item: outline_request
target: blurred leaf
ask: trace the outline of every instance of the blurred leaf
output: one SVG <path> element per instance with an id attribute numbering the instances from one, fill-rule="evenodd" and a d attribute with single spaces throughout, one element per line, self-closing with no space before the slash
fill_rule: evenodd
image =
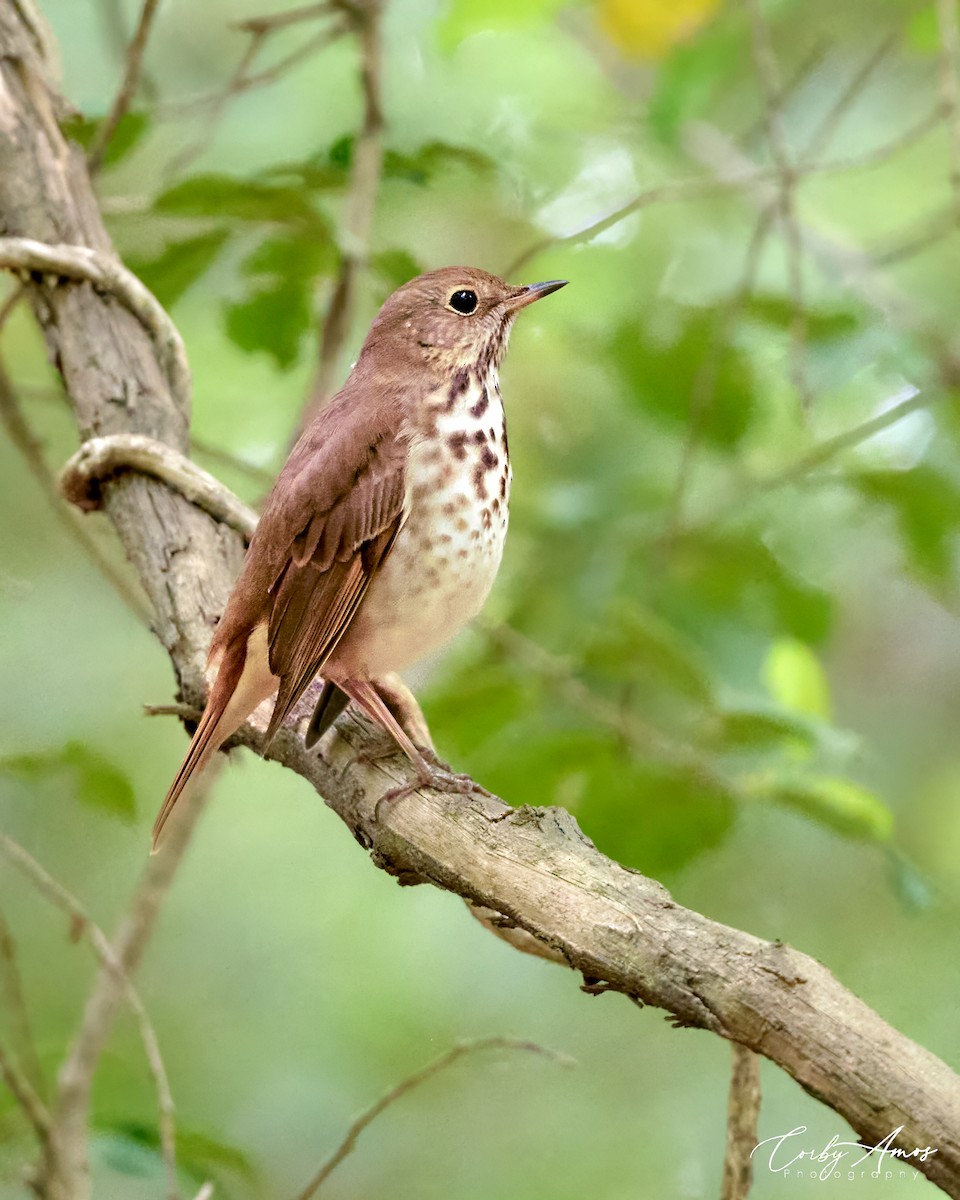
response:
<path id="1" fill-rule="evenodd" d="M 779 638 L 772 644 L 763 666 L 763 679 L 772 696 L 789 711 L 827 721 L 831 719 L 831 701 L 828 681 L 819 660 L 810 647 L 794 638 Z"/>
<path id="2" fill-rule="evenodd" d="M 422 267 L 409 253 L 401 249 L 383 251 L 373 255 L 370 260 L 370 265 L 391 291 L 401 286 L 422 272 Z"/>
<path id="3" fill-rule="evenodd" d="M 676 44 L 689 40 L 706 23 L 711 19 L 719 6 L 720 0 L 599 0 L 598 9 L 600 24 L 612 42 L 626 54 L 651 59 L 663 58 Z"/>
<path id="4" fill-rule="evenodd" d="M 584 652 L 584 665 L 589 669 L 598 669 L 618 677 L 625 675 L 632 678 L 652 674 L 656 685 L 668 686 L 705 705 L 712 704 L 714 697 L 713 682 L 707 665 L 696 646 L 681 632 L 649 611 L 636 605 L 623 603 L 616 605 L 605 614 Z"/>
<path id="5" fill-rule="evenodd" d="M 614 334 L 610 348 L 614 361 L 624 375 L 628 393 L 644 412 L 679 433 L 689 429 L 693 405 L 702 403 L 697 393 L 706 356 L 719 355 L 710 402 L 699 417 L 698 430 L 705 441 L 720 449 L 732 450 L 746 434 L 755 410 L 755 381 L 750 361 L 745 352 L 727 342 L 717 352 L 716 341 L 720 332 L 718 311 L 688 309 L 680 313 L 681 323 L 674 337 L 666 342 L 652 335 L 645 323 L 632 318 L 620 325 Z"/>
<path id="6" fill-rule="evenodd" d="M 754 708 L 726 708 L 712 713 L 704 729 L 707 741 L 718 751 L 763 751 L 785 747 L 790 750 L 801 749 L 808 752 L 816 747 L 818 740 L 816 730 L 810 723 L 780 712 L 772 712 Z"/>
<path id="7" fill-rule="evenodd" d="M 289 235 L 281 235 L 265 239 L 241 264 L 241 272 L 246 275 L 275 277 L 273 281 L 279 283 L 292 276 L 305 281 L 333 271 L 338 262 L 336 249 L 331 242 L 318 240 L 312 237 Z"/>
<path id="8" fill-rule="evenodd" d="M 256 1180 L 258 1173 L 250 1158 L 238 1148 L 206 1134 L 178 1127 L 176 1141 L 178 1167 L 190 1174 L 198 1184 L 209 1179 L 219 1181 L 225 1173 L 250 1181 Z M 153 1164 L 159 1159 L 161 1151 L 159 1132 L 155 1127 L 134 1122 L 123 1122 L 110 1130 L 111 1138 L 126 1144 L 126 1152 L 133 1163 L 137 1161 L 136 1150 L 149 1151 Z"/>
<path id="9" fill-rule="evenodd" d="M 313 314 L 307 290 L 299 279 L 255 289 L 245 300 L 227 305 L 225 309 L 227 335 L 241 349 L 249 353 L 261 351 L 269 355 L 281 370 L 289 370 L 298 360 L 302 338 L 313 323 Z"/>
<path id="10" fill-rule="evenodd" d="M 718 531 L 701 530 L 685 535 L 677 541 L 670 563 L 676 607 L 688 607 L 693 603 L 702 608 L 728 613 L 739 623 L 748 622 L 813 643 L 821 641 L 830 627 L 833 604 L 827 593 L 788 571 L 763 541 L 758 530 Z"/>
<path id="11" fill-rule="evenodd" d="M 228 231 L 220 228 L 196 237 L 168 244 L 159 255 L 151 259 L 129 259 L 128 264 L 166 308 L 172 307 L 185 291 L 203 275 L 216 259 L 228 236 Z"/>
<path id="12" fill-rule="evenodd" d="M 384 157 L 384 175 L 388 178 L 400 178 L 416 184 L 425 184 L 441 169 L 451 166 L 461 166 L 476 172 L 490 171 L 495 165 L 488 155 L 468 147 L 454 145 L 440 141 L 431 141 L 408 153 L 403 153 L 393 150 L 387 150 Z"/>
<path id="13" fill-rule="evenodd" d="M 725 788 L 695 771 L 630 758 L 608 732 L 575 726 L 524 740 L 522 751 L 523 793 L 531 802 L 561 805 L 575 814 L 584 831 L 604 853 L 629 866 L 657 875 L 680 869 L 704 851 L 719 844 L 732 829 L 736 810 L 735 800 Z"/>
<path id="14" fill-rule="evenodd" d="M 0 772 L 30 783 L 43 781 L 64 774 L 71 778 L 79 803 L 130 823 L 136 819 L 136 805 L 134 791 L 128 778 L 108 760 L 86 745 L 72 741 L 59 749 L 27 754 L 11 755 L 0 758 Z"/>
<path id="15" fill-rule="evenodd" d="M 936 890 L 931 880 L 894 847 L 888 851 L 888 865 L 891 884 L 900 902 L 908 912 L 916 913 L 928 910 L 937 902 Z"/>
<path id="16" fill-rule="evenodd" d="M 519 717 L 528 705 L 526 690 L 509 663 L 490 658 L 478 661 L 474 659 L 455 672 L 450 673 L 440 684 L 432 683 L 424 699 L 424 707 L 432 731 L 436 734 L 439 743 L 464 756 L 468 755 Z"/>
<path id="17" fill-rule="evenodd" d="M 136 147 L 150 127 L 151 122 L 148 113 L 139 111 L 128 111 L 120 118 L 107 147 L 103 162 L 104 166 L 108 167 L 120 162 L 124 158 Z M 81 145 L 85 151 L 89 152 L 103 123 L 104 118 L 89 118 L 79 114 L 68 117 L 61 125 L 61 129 L 65 136 Z"/>
<path id="18" fill-rule="evenodd" d="M 445 52 L 450 52 L 469 36 L 479 33 L 487 34 L 513 28 L 520 28 L 540 25 L 566 4 L 568 0 L 485 0 L 481 5 L 474 0 L 452 0 L 436 27 L 439 47 Z"/>
<path id="19" fill-rule="evenodd" d="M 241 264 L 241 272 L 255 280 L 246 297 L 225 307 L 227 334 L 238 347 L 249 353 L 261 351 L 271 356 L 281 370 L 289 369 L 297 362 L 303 337 L 314 326 L 313 296 L 315 277 L 332 271 L 338 258 L 331 243 L 307 236 L 283 235 L 265 239 Z"/>
<path id="20" fill-rule="evenodd" d="M 677 47 L 664 62 L 657 73 L 654 92 L 646 109 L 650 130 L 667 145 L 677 146 L 680 131 L 688 122 L 709 113 L 717 92 L 729 81 L 730 62 L 739 52 L 740 41 L 734 31 L 715 26 L 690 45 Z"/>
<path id="21" fill-rule="evenodd" d="M 758 799 L 771 801 L 799 812 L 842 835 L 857 840 L 885 843 L 890 840 L 893 830 L 893 814 L 879 798 L 861 785 L 847 779 L 829 776 L 801 776 L 771 773 L 744 780 L 744 789 Z"/>
<path id="22" fill-rule="evenodd" d="M 805 335 L 808 341 L 816 342 L 849 337 L 861 326 L 861 320 L 856 312 L 845 309 L 821 309 L 806 307 L 804 311 Z M 796 306 L 790 297 L 769 293 L 751 296 L 744 304 L 744 314 L 776 329 L 789 332 L 793 324 Z"/>
<path id="23" fill-rule="evenodd" d="M 317 211 L 298 189 L 285 185 L 238 178 L 221 174 L 196 175 L 159 195 L 154 206 L 156 211 L 180 216 L 230 218 L 243 221 L 285 223 L 299 225 L 311 230 L 317 236 L 330 240 L 331 234 L 328 220 Z"/>
<path id="24" fill-rule="evenodd" d="M 917 573 L 931 582 L 940 584 L 952 578 L 960 507 L 960 489 L 955 482 L 933 467 L 921 465 L 907 471 L 883 471 L 861 472 L 850 477 L 850 483 L 869 499 L 886 505 L 894 514 L 910 560 Z"/>

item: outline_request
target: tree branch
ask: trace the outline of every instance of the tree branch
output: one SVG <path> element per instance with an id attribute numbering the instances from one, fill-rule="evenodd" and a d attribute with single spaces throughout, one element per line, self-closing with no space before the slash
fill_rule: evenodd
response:
<path id="1" fill-rule="evenodd" d="M 501 916 L 548 947 L 578 973 L 637 1000 L 666 1009 L 676 1024 L 710 1030 L 771 1059 L 848 1121 L 872 1145 L 896 1131 L 895 1146 L 937 1148 L 916 1166 L 950 1195 L 960 1198 L 960 1080 L 942 1061 L 889 1026 L 815 961 L 780 942 L 767 942 L 680 907 L 659 884 L 604 857 L 584 836 L 569 813 L 556 808 L 511 808 L 479 790 L 456 796 L 424 789 L 385 805 L 379 803 L 385 789 L 414 780 L 407 764 L 395 757 L 371 763 L 363 756 L 378 739 L 364 719 L 346 714 L 318 757 L 288 726 L 265 754 L 307 779 L 369 850 L 374 863 L 406 883 L 431 882 Z M 154 480 L 127 472 L 104 486 L 104 505 L 156 608 L 156 627 L 178 674 L 184 701 L 198 704 L 204 696 L 203 665 L 212 622 L 221 610 L 242 554 L 242 539 Z M 32 287 L 30 297 L 75 409 L 82 438 L 107 433 L 141 433 L 183 450 L 188 436 L 147 333 L 126 309 L 88 286 L 67 280 L 54 287 Z M 58 107 L 33 41 L 12 6 L 0 6 L 0 63 L 5 131 L 0 140 L 0 226 L 7 235 L 87 244 L 110 254 L 81 155 L 63 142 L 51 115 Z M 238 740 L 263 753 L 263 730 L 254 722 L 241 729 Z M 133 381 L 137 403 L 117 403 L 120 381 Z"/>

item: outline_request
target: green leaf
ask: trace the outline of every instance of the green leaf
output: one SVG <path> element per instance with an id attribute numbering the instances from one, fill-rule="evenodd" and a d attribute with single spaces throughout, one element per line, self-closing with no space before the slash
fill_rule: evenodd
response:
<path id="1" fill-rule="evenodd" d="M 282 371 L 292 368 L 298 360 L 302 338 L 313 323 L 313 315 L 309 300 L 309 293 L 300 280 L 294 279 L 254 290 L 246 299 L 225 307 L 226 330 L 230 340 L 246 353 L 266 352 Z"/>
<path id="2" fill-rule="evenodd" d="M 892 838 L 894 818 L 888 807 L 873 793 L 861 785 L 848 779 L 830 776 L 799 776 L 771 773 L 742 780 L 743 791 L 757 799 L 770 801 L 799 812 L 841 835 L 852 839 L 886 844 Z"/>
<path id="3" fill-rule="evenodd" d="M 290 186 L 217 174 L 197 175 L 173 187 L 156 198 L 155 207 L 157 212 L 190 217 L 213 217 L 251 222 L 268 222 L 298 225 L 313 231 L 315 235 L 332 241 L 328 220 L 317 211 L 299 189 Z"/>
<path id="4" fill-rule="evenodd" d="M 703 728 L 706 742 L 719 752 L 759 752 L 784 748 L 793 753 L 801 751 L 809 754 L 818 744 L 817 731 L 811 723 L 781 712 L 775 712 L 754 708 L 727 708 L 712 713 Z"/>
<path id="5" fill-rule="evenodd" d="M 818 658 L 810 647 L 794 638 L 780 638 L 773 643 L 767 655 L 762 672 L 764 681 L 772 696 L 787 710 L 830 722 L 832 708 L 828 681 Z"/>
<path id="6" fill-rule="evenodd" d="M 220 228 L 193 238 L 168 244 L 160 254 L 151 259 L 132 259 L 127 263 L 166 308 L 172 307 L 185 291 L 205 273 L 217 258 L 228 236 L 228 230 Z"/>
<path id="7" fill-rule="evenodd" d="M 489 156 L 471 148 L 438 141 L 431 141 L 408 153 L 389 150 L 384 155 L 384 175 L 388 178 L 399 178 L 420 185 L 425 184 L 442 169 L 452 166 L 460 166 L 478 173 L 489 171 L 494 167 L 493 161 Z"/>
<path id="8" fill-rule="evenodd" d="M 703 610 L 727 614 L 738 623 L 762 624 L 771 631 L 784 632 L 804 641 L 815 643 L 823 639 L 830 628 L 833 602 L 826 592 L 789 571 L 764 542 L 760 531 L 745 529 L 737 531 L 700 530 L 677 539 L 669 565 L 673 604 L 679 609 L 696 604 L 698 625 L 703 621 Z"/>
<path id="9" fill-rule="evenodd" d="M 929 582 L 941 584 L 953 578 L 960 502 L 960 489 L 954 481 L 934 468 L 924 464 L 907 471 L 883 471 L 861 472 L 851 478 L 851 483 L 867 498 L 887 506 L 893 513 L 907 552 L 908 561 L 919 576 Z"/>
<path id="10" fill-rule="evenodd" d="M 680 325 L 665 339 L 653 335 L 645 323 L 633 317 L 616 328 L 608 352 L 623 375 L 629 396 L 645 413 L 679 435 L 689 428 L 694 408 L 698 409 L 698 430 L 705 441 L 722 450 L 733 450 L 748 432 L 756 407 L 755 380 L 750 361 L 744 352 L 726 340 L 718 351 L 715 343 L 722 333 L 719 310 L 680 310 Z M 712 393 L 702 396 L 704 362 L 717 354 Z"/>
<path id="11" fill-rule="evenodd" d="M 244 352 L 266 352 L 281 370 L 288 370 L 298 361 L 303 336 L 314 326 L 313 293 L 315 278 L 332 270 L 338 261 L 336 251 L 331 242 L 313 237 L 286 234 L 265 239 L 241 264 L 241 272 L 255 281 L 244 299 L 225 306 L 226 330 L 230 339 Z"/>
<path id="12" fill-rule="evenodd" d="M 333 272 L 339 260 L 333 242 L 289 234 L 266 238 L 241 264 L 241 272 L 246 275 L 272 277 L 272 282 L 279 283 L 292 277 L 305 280 Z"/>
<path id="13" fill-rule="evenodd" d="M 150 127 L 150 117 L 146 112 L 128 111 L 122 115 L 108 144 L 103 161 L 105 167 L 113 166 L 126 157 L 139 143 Z M 81 145 L 88 153 L 95 141 L 104 118 L 89 118 L 78 114 L 67 118 L 61 125 L 61 129 L 65 136 Z"/>
<path id="14" fill-rule="evenodd" d="M 257 1171 L 251 1159 L 238 1148 L 204 1133 L 178 1127 L 176 1142 L 178 1166 L 199 1183 L 211 1179 L 220 1181 L 226 1173 L 250 1183 L 257 1179 Z M 135 1168 L 159 1163 L 161 1150 L 159 1134 L 156 1127 L 136 1122 L 121 1122 L 107 1131 L 113 1145 L 114 1165 L 116 1170 L 116 1156 L 125 1155 L 128 1164 Z M 134 1173 L 128 1169 L 125 1173 Z"/>
<path id="15" fill-rule="evenodd" d="M 0 772 L 29 783 L 39 783 L 66 774 L 74 786 L 76 797 L 80 803 L 129 823 L 136 820 L 136 804 L 134 792 L 130 781 L 115 765 L 91 748 L 81 743 L 70 741 L 61 749 L 0 757 Z"/>
<path id="16" fill-rule="evenodd" d="M 931 880 L 922 872 L 898 849 L 891 847 L 888 852 L 888 866 L 891 884 L 904 909 L 912 913 L 916 913 L 928 910 L 937 903 L 937 895 L 935 887 Z"/>
<path id="17" fill-rule="evenodd" d="M 648 104 L 646 114 L 649 128 L 665 145 L 677 146 L 680 132 L 689 121 L 706 116 L 714 106 L 714 99 L 722 87 L 729 86 L 730 63 L 739 59 L 742 49 L 738 31 L 725 28 L 722 24 L 712 23 L 702 35 L 689 44 L 675 47 L 658 71 L 655 80 L 655 89 Z"/>
<path id="18" fill-rule="evenodd" d="M 737 806 L 734 797 L 718 782 L 704 779 L 694 771 L 631 758 L 607 731 L 570 726 L 544 735 L 526 737 L 515 748 L 514 770 L 522 776 L 523 793 L 538 803 L 559 805 L 574 813 L 584 831 L 604 853 L 627 865 L 655 875 L 678 870 L 705 851 L 720 844 L 733 828 Z M 496 769 L 488 777 L 500 787 Z"/>
<path id="19" fill-rule="evenodd" d="M 820 342 L 848 337 L 859 328 L 861 321 L 857 313 L 846 309 L 826 309 L 804 308 L 805 336 L 809 342 Z M 750 296 L 744 305 L 744 313 L 767 325 L 782 331 L 789 331 L 794 323 L 795 305 L 791 297 L 770 293 Z"/>
<path id="20" fill-rule="evenodd" d="M 698 649 L 685 635 L 650 611 L 636 605 L 623 603 L 616 605 L 605 614 L 584 654 L 585 666 L 618 677 L 652 677 L 656 686 L 667 686 L 704 705 L 713 704 L 714 686 L 708 667 Z"/>

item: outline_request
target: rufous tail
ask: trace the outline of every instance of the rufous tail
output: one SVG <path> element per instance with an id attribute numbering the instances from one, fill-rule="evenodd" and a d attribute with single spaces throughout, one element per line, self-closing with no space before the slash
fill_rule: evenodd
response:
<path id="1" fill-rule="evenodd" d="M 166 824 L 178 800 L 193 776 L 200 773 L 224 742 L 240 726 L 259 704 L 275 691 L 278 680 L 270 674 L 265 653 L 259 644 L 262 639 L 256 630 L 246 643 L 239 641 L 228 647 L 224 653 L 203 714 L 184 759 L 168 791 L 153 828 L 152 851 L 157 850 Z"/>

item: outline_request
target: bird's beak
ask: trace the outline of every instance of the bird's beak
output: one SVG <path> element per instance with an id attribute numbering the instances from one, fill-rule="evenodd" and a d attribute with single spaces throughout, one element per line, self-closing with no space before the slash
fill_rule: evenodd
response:
<path id="1" fill-rule="evenodd" d="M 509 312 L 514 312 L 566 286 L 567 280 L 552 280 L 524 286 L 517 295 L 508 300 L 506 306 Z"/>

